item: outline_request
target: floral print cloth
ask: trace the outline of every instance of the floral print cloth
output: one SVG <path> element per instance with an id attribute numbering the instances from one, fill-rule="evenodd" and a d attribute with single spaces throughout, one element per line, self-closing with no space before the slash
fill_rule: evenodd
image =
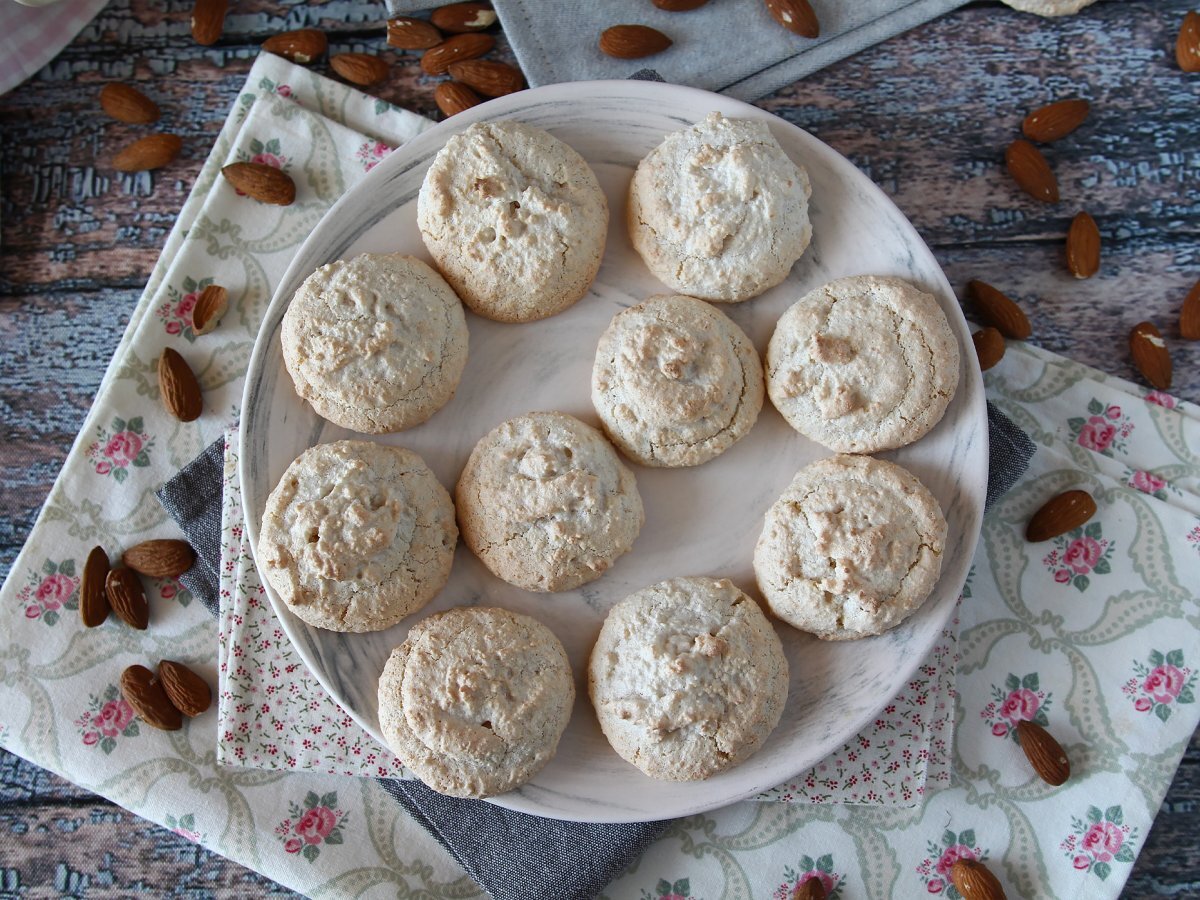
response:
<path id="1" fill-rule="evenodd" d="M 220 647 L 210 617 L 174 580 L 145 580 L 152 607 L 150 630 L 138 633 L 115 621 L 87 632 L 78 626 L 78 581 L 87 552 L 100 542 L 112 555 L 144 538 L 176 536 L 152 492 L 236 420 L 242 377 L 260 317 L 292 253 L 330 204 L 384 153 L 428 123 L 266 55 L 259 60 L 192 192 L 101 385 L 97 400 L 0 598 L 0 745 L 310 896 L 482 897 L 452 858 L 371 779 L 336 775 L 347 755 L 363 759 L 354 772 L 398 768 L 339 718 L 319 712 L 324 696 L 292 662 L 268 615 L 252 623 L 226 599 Z M 806 802 L 740 804 L 674 822 L 631 869 L 605 889 L 608 898 L 790 897 L 802 883 L 817 878 L 834 897 L 958 896 L 946 875 L 957 858 L 985 859 L 1012 896 L 1117 897 L 1197 722 L 1196 682 L 1200 645 L 1195 573 L 1200 563 L 1200 416 L 1191 404 L 1125 383 L 1026 345 L 1014 344 L 987 378 L 988 396 L 1040 446 L 1027 474 L 988 514 L 954 629 L 909 685 L 911 704 L 884 710 L 875 734 L 886 750 L 890 731 L 952 720 L 955 733 L 930 729 L 924 782 L 947 785 L 889 804 L 871 802 L 870 791 L 889 790 L 886 777 L 850 744 L 814 773 L 780 789 Z M 142 726 L 120 699 L 116 681 L 127 664 L 183 660 L 221 688 L 219 706 L 170 734 Z M 223 162 L 256 156 L 289 168 L 300 189 L 296 204 L 282 210 L 252 205 L 217 178 Z M 165 345 L 184 353 L 205 386 L 206 413 L 196 423 L 178 424 L 160 409 L 153 363 Z M 1045 498 L 1081 486 L 1097 499 L 1098 514 L 1077 531 L 1038 546 L 1024 542 L 1024 523 Z M 1012 733 L 1021 719 L 1043 722 L 1072 759 L 1072 778 L 1056 789 L 1035 778 Z M 215 333 L 194 335 L 188 298 L 207 277 L 230 288 L 230 311 Z M 258 663 L 283 675 L 256 709 L 237 693 Z M 261 732 L 286 735 L 298 770 L 261 768 L 271 755 Z M 851 782 L 867 803 L 814 802 Z M 246 576 L 231 553 L 227 585 Z M 953 689 L 936 685 L 958 658 Z M 237 723 L 231 737 L 219 732 L 218 720 Z M 894 755 L 921 751 L 897 742 Z"/>

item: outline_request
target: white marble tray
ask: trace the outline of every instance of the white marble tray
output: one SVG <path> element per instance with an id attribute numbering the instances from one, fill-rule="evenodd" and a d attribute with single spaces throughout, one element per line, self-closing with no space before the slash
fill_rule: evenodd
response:
<path id="1" fill-rule="evenodd" d="M 721 806 L 761 791 L 816 763 L 858 731 L 896 694 L 936 640 L 966 577 L 980 528 L 988 468 L 985 403 L 966 324 L 941 269 L 912 226 L 879 189 L 840 155 L 808 134 L 750 105 L 698 90 L 647 82 L 617 81 L 557 85 L 521 92 L 457 115 L 393 153 L 333 207 L 299 251 L 266 315 L 248 371 L 241 436 L 242 483 L 250 542 L 255 546 L 266 497 L 287 465 L 305 448 L 351 435 L 322 420 L 297 398 L 282 362 L 278 331 L 288 300 L 300 282 L 320 264 L 362 252 L 403 251 L 428 259 L 415 224 L 416 194 L 432 157 L 450 135 L 481 119 L 515 118 L 548 130 L 578 150 L 594 168 L 610 202 L 612 226 L 602 269 L 589 295 L 563 314 L 527 325 L 502 325 L 468 314 L 470 357 L 457 397 L 426 424 L 379 440 L 415 449 L 451 490 L 471 448 L 482 434 L 508 417 L 532 410 L 563 410 L 598 425 L 589 400 L 590 369 L 598 337 L 615 312 L 663 290 L 632 250 L 625 233 L 625 194 L 634 166 L 666 133 L 695 122 L 711 111 L 765 120 L 788 153 L 809 170 L 814 241 L 783 284 L 753 301 L 723 307 L 764 351 L 776 318 L 799 296 L 827 280 L 858 273 L 907 277 L 938 297 L 963 348 L 963 371 L 957 393 L 943 421 L 916 445 L 884 455 L 912 469 L 940 500 L 950 526 L 942 577 L 926 607 L 890 634 L 856 643 L 824 643 L 779 625 L 791 668 L 790 695 L 781 723 L 758 754 L 737 768 L 701 783 L 656 783 L 619 758 L 605 742 L 586 697 L 585 660 L 609 606 L 633 591 L 670 575 L 725 575 L 755 595 L 751 557 L 765 511 L 802 465 L 829 453 L 791 430 L 768 403 L 752 433 L 722 456 L 698 468 L 677 470 L 634 468 L 646 507 L 646 524 L 632 551 L 601 579 L 577 591 L 551 595 L 529 593 L 500 582 L 460 545 L 450 583 L 420 616 L 461 604 L 499 605 L 535 616 L 554 630 L 569 651 L 580 697 L 556 757 L 533 782 L 492 802 L 525 812 L 578 821 L 636 821 L 680 816 Z M 331 695 L 368 731 L 378 738 L 376 680 L 392 648 L 405 638 L 410 621 L 375 634 L 345 635 L 311 628 L 296 618 L 271 594 L 275 610 L 296 649 Z"/>

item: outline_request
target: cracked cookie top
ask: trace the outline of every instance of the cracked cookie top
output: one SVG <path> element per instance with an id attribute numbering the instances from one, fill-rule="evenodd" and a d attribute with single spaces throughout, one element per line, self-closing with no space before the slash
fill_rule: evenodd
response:
<path id="1" fill-rule="evenodd" d="M 600 339 L 592 374 L 592 401 L 609 437 L 629 458 L 648 466 L 696 466 L 722 453 L 751 429 L 761 409 L 764 392 L 762 367 L 754 347 L 743 331 L 728 317 L 701 300 L 678 295 L 653 297 L 616 315 Z"/>
<path id="2" fill-rule="evenodd" d="M 800 470 L 779 499 L 769 508 L 754 555 L 755 578 L 774 615 L 799 629 L 829 640 L 853 639 L 882 633 L 903 621 L 923 604 L 939 577 L 947 527 L 937 500 L 914 475 L 896 464 L 864 456 L 840 455 L 815 462 Z"/>
<path id="3" fill-rule="evenodd" d="M 681 293 L 713 301 L 736 302 L 747 300 L 782 282 L 812 239 L 807 203 L 812 190 L 807 172 L 788 157 L 763 121 L 729 119 L 714 111 L 698 124 L 669 135 L 638 164 L 629 189 L 628 226 L 632 243 L 652 273 L 670 288 Z"/>
<path id="4" fill-rule="evenodd" d="M 935 297 L 898 278 L 858 276 L 835 280 L 805 295 L 782 315 L 770 340 L 766 358 L 767 392 L 774 406 L 797 431 L 837 452 L 867 453 L 901 447 L 923 437 L 942 417 L 960 381 L 958 343 Z"/>
<path id="5" fill-rule="evenodd" d="M 676 781 L 701 780 L 738 764 L 756 752 L 780 720 L 788 692 L 788 664 L 779 638 L 756 602 L 726 579 L 678 576 L 632 594 L 612 608 L 605 620 L 589 661 L 589 692 L 603 731 L 618 754 L 653 778 Z"/>
<path id="6" fill-rule="evenodd" d="M 339 441 L 310 448 L 291 463 L 267 500 L 257 551 L 259 569 L 290 610 L 309 625 L 341 632 L 361 632 L 385 629 L 426 605 L 448 580 L 458 535 L 450 496 L 416 452 L 366 441 Z"/>
<path id="7" fill-rule="evenodd" d="M 575 695 L 572 672 L 563 646 L 548 628 L 532 618 L 502 609 L 458 607 L 426 618 L 414 626 L 403 643 L 393 651 L 381 675 L 378 688 L 380 727 L 389 746 L 424 783 L 440 793 L 462 797 L 486 797 L 506 792 L 530 780 L 553 757 L 572 710 Z"/>
<path id="8" fill-rule="evenodd" d="M 534 412 L 505 421 L 482 438 L 472 451 L 456 488 L 456 503 L 464 541 L 494 575 L 512 584 L 530 591 L 567 591 L 600 577 L 618 557 L 630 549 L 644 522 L 643 506 L 634 477 L 599 431 L 568 415 L 556 412 Z"/>
<path id="9" fill-rule="evenodd" d="M 421 260 L 399 254 L 363 254 L 348 261 L 339 260 L 319 268 L 307 278 L 295 294 L 282 321 L 283 359 L 299 396 L 310 402 L 318 414 L 336 424 L 366 434 L 398 431 L 424 422 L 453 397 L 467 361 L 468 334 L 462 304 L 445 280 Z"/>
<path id="10" fill-rule="evenodd" d="M 543 130 L 510 121 L 477 123 L 449 139 L 433 160 L 418 195 L 417 220 L 423 241 L 445 277 L 471 309 L 482 316 L 504 322 L 527 322 L 553 315 L 571 306 L 586 293 L 598 271 L 607 236 L 608 212 L 606 199 L 592 170 L 576 151 Z"/>

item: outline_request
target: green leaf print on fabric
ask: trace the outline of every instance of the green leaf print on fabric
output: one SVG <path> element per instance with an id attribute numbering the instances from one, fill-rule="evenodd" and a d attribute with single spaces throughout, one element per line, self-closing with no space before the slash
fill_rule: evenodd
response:
<path id="1" fill-rule="evenodd" d="M 132 707 L 121 695 L 116 685 L 109 684 L 100 695 L 89 695 L 89 707 L 74 721 L 84 745 L 90 747 L 98 746 L 105 754 L 111 754 L 117 745 L 119 737 L 130 738 L 138 736 L 140 732 Z"/>
<path id="2" fill-rule="evenodd" d="M 55 626 L 65 610 L 78 610 L 80 578 L 76 577 L 75 561 L 71 559 L 56 561 L 45 559 L 40 569 L 30 571 L 24 584 L 17 593 L 17 599 L 21 604 L 26 619 L 39 620 L 47 626 Z"/>
<path id="3" fill-rule="evenodd" d="M 91 461 L 95 473 L 103 477 L 110 476 L 120 484 L 127 478 L 131 467 L 147 468 L 150 464 L 150 452 L 156 440 L 145 431 L 142 417 L 136 416 L 127 421 L 119 417 L 113 417 L 110 430 L 97 425 L 97 439 L 86 449 L 86 456 Z"/>
<path id="4" fill-rule="evenodd" d="M 1164 723 L 1169 720 L 1176 705 L 1194 703 L 1197 673 L 1185 664 L 1182 649 L 1174 649 L 1165 654 L 1158 650 L 1152 650 L 1147 657 L 1149 665 L 1135 659 L 1132 664 L 1135 675 L 1122 685 L 1122 691 L 1130 700 L 1138 712 L 1151 713 Z"/>
<path id="5" fill-rule="evenodd" d="M 1114 543 L 1104 537 L 1101 522 L 1093 521 L 1082 527 L 1055 538 L 1052 549 L 1041 562 L 1057 584 L 1072 585 L 1082 593 L 1091 585 L 1091 576 L 1112 574 L 1111 561 L 1114 550 Z"/>
<path id="6" fill-rule="evenodd" d="M 1091 805 L 1087 810 L 1085 819 L 1071 816 L 1071 831 L 1061 843 L 1060 848 L 1076 870 L 1093 874 L 1102 881 L 1111 876 L 1113 862 L 1127 864 L 1133 863 L 1134 855 L 1132 845 L 1138 836 L 1138 829 L 1125 824 L 1122 806 L 1114 805 L 1102 811 L 1097 807 Z"/>
<path id="7" fill-rule="evenodd" d="M 319 856 L 323 845 L 335 846 L 345 843 L 342 829 L 348 814 L 338 807 L 337 791 L 333 791 L 320 795 L 308 790 L 302 805 L 289 803 L 290 816 L 282 821 L 274 830 L 286 853 L 300 855 L 311 863 Z"/>

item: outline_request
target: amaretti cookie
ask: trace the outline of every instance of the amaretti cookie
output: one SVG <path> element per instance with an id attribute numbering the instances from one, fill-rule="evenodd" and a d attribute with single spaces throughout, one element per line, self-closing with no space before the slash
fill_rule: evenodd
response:
<path id="1" fill-rule="evenodd" d="M 959 382 L 959 353 L 957 341 L 935 297 L 898 278 L 857 276 L 836 280 L 808 293 L 782 315 L 770 340 L 766 358 L 767 393 L 775 407 L 795 430 L 837 452 L 867 453 L 901 447 L 922 437 L 940 421 Z"/>
<path id="2" fill-rule="evenodd" d="M 1003 0 L 1004 3 L 1017 10 L 1029 12 L 1046 17 L 1054 17 L 1071 15 L 1092 4 L 1096 0 Z"/>
<path id="3" fill-rule="evenodd" d="M 457 511 L 464 541 L 492 573 L 507 582 L 530 591 L 565 591 L 599 578 L 617 558 L 630 549 L 644 522 L 643 507 L 634 476 L 600 432 L 571 416 L 555 412 L 534 412 L 505 421 L 483 437 L 474 447 L 456 488 Z"/>
<path id="4" fill-rule="evenodd" d="M 512 121 L 478 123 L 450 138 L 431 164 L 419 193 L 417 210 L 419 230 L 434 261 L 468 307 L 484 317 L 504 322 L 527 322 L 553 315 L 571 306 L 586 293 L 598 271 L 607 236 L 608 212 L 606 199 L 592 170 L 576 151 L 543 130 Z"/>
<path id="5" fill-rule="evenodd" d="M 708 300 L 734 302 L 747 300 L 782 282 L 812 239 L 807 203 L 812 190 L 806 171 L 789 158 L 762 120 L 729 119 L 714 111 L 697 125 L 669 135 L 639 163 L 631 183 L 628 208 L 628 225 L 632 243 L 652 273 L 676 292 Z"/>
<path id="6" fill-rule="evenodd" d="M 262 574 L 290 610 L 309 625 L 341 632 L 361 632 L 385 629 L 426 605 L 448 580 L 458 534 L 450 495 L 414 451 L 364 441 L 339 441 L 310 448 L 291 463 L 268 498 L 257 548 L 257 561 Z"/>
<path id="7" fill-rule="evenodd" d="M 310 402 L 319 415 L 338 425 L 363 433 L 395 432 L 424 422 L 453 397 L 467 360 L 468 334 L 462 304 L 445 280 L 428 265 L 415 258 L 397 254 L 363 254 L 348 261 L 337 261 L 321 267 L 307 278 L 292 299 L 282 322 L 283 359 L 300 397 Z"/>
<path id="8" fill-rule="evenodd" d="M 617 314 L 600 339 L 592 374 L 592 401 L 608 436 L 629 458 L 648 466 L 690 466 L 700 464 L 724 452 L 751 429 L 761 409 L 764 394 L 763 371 L 756 351 L 746 334 L 729 318 L 705 302 L 686 296 L 657 296 Z"/>
<path id="9" fill-rule="evenodd" d="M 652 778 L 675 781 L 702 780 L 740 763 L 757 751 L 778 723 L 788 696 L 788 664 L 779 638 L 756 602 L 726 579 L 679 576 L 638 591 L 614 606 L 605 620 L 589 662 L 589 690 L 602 730 L 617 753 Z"/>
<path id="10" fill-rule="evenodd" d="M 507 792 L 530 780 L 553 756 L 570 717 L 575 694 L 570 664 L 562 644 L 548 628 L 532 618 L 502 609 L 457 607 L 418 622 L 386 663 L 378 685 L 380 727 L 390 748 L 423 782 L 437 792 L 459 797 L 486 797 Z"/>
<path id="11" fill-rule="evenodd" d="M 845 640 L 879 634 L 899 624 L 924 603 L 940 575 L 947 526 L 937 500 L 914 475 L 898 465 L 864 456 L 839 455 L 816 462 L 800 470 L 779 499 L 769 509 L 754 555 L 755 578 L 774 615 L 795 627 L 827 640 Z"/>

